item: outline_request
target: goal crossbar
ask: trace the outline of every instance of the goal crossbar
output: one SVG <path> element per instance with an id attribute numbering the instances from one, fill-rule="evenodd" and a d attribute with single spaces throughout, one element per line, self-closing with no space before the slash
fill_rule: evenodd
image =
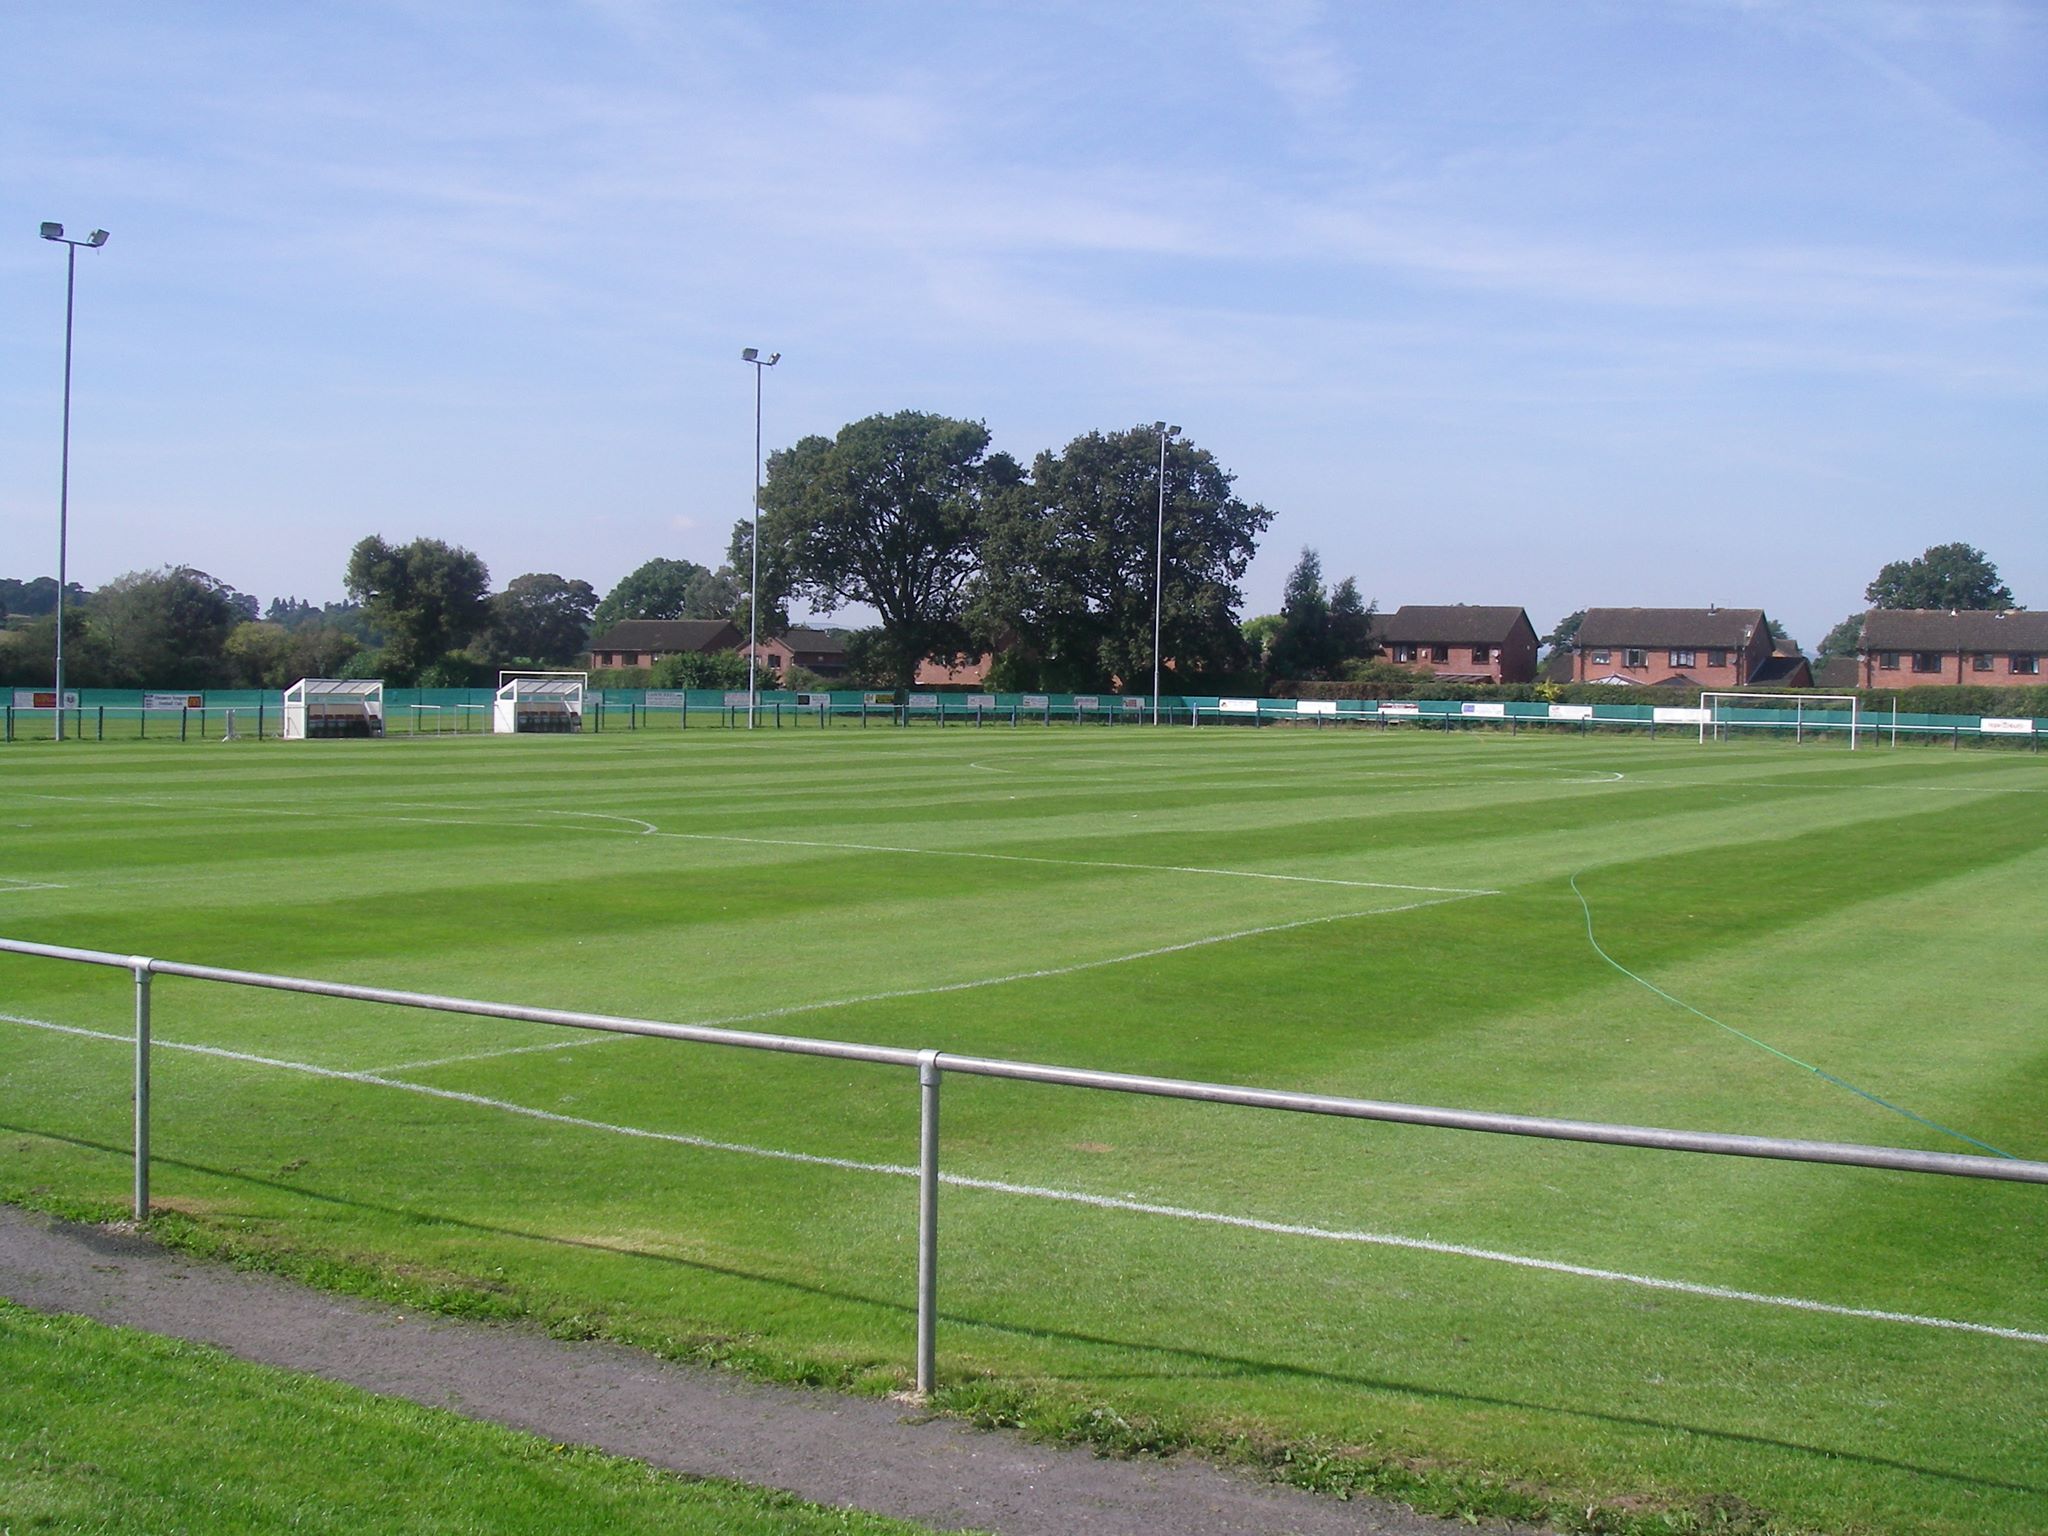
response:
<path id="1" fill-rule="evenodd" d="M 1848 730 L 1850 750 L 1855 750 L 1863 726 L 1859 696 L 1806 693 L 1775 693 L 1704 691 L 1700 696 L 1700 741 L 1721 740 L 1723 731 L 1744 727 L 1767 729 L 1791 728 L 1802 741 L 1806 730 L 1825 731 Z M 1725 711 L 1746 710 L 1770 711 L 1775 718 L 1742 720 Z M 1782 718 L 1789 711 L 1791 719 Z"/>

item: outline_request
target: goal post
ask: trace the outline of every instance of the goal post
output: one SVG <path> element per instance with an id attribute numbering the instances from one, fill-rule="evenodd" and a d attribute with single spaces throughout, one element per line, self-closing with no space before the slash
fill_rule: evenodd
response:
<path id="1" fill-rule="evenodd" d="M 1704 692 L 1700 695 L 1700 741 L 1719 740 L 1739 729 L 1793 730 L 1796 740 L 1803 741 L 1807 732 L 1828 733 L 1847 730 L 1850 750 L 1855 750 L 1862 728 L 1859 696 L 1804 693 Z M 1752 711 L 1755 717 L 1742 718 Z"/>

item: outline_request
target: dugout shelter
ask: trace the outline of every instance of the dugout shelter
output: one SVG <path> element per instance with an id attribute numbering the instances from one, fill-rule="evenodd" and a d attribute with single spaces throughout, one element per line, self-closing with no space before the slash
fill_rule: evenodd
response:
<path id="1" fill-rule="evenodd" d="M 382 680 L 302 678 L 286 689 L 283 698 L 283 740 L 376 738 L 384 736 L 384 685 Z"/>
<path id="2" fill-rule="evenodd" d="M 545 674 L 503 674 L 493 704 L 493 732 L 499 734 L 543 733 L 576 733 L 583 729 L 587 673 L 549 673 Z"/>

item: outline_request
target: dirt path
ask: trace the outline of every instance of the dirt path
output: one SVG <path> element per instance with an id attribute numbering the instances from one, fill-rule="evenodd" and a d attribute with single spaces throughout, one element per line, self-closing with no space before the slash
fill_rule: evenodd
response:
<path id="1" fill-rule="evenodd" d="M 1363 1536 L 1439 1536 L 1472 1528 L 1371 1501 L 1339 1502 L 1249 1480 L 1193 1459 L 1116 1461 L 941 1421 L 917 1422 L 898 1404 L 754 1384 L 728 1373 L 675 1365 L 614 1346 L 559 1342 L 529 1331 L 406 1313 L 169 1253 L 143 1237 L 61 1222 L 0 1205 L 0 1295 L 37 1310 L 70 1313 L 214 1345 L 242 1358 L 297 1370 L 693 1474 L 727 1477 L 780 1488 L 821 1503 L 857 1507 L 947 1528 L 971 1527 L 1016 1536 L 1097 1536 L 1165 1532 L 1178 1536 Z"/>

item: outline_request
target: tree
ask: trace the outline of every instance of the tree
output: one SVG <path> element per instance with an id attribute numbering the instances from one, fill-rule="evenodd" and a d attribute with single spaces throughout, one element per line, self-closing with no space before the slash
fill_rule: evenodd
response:
<path id="1" fill-rule="evenodd" d="M 1848 616 L 1827 632 L 1820 644 L 1818 654 L 1820 659 L 1855 656 L 1860 652 L 1865 613 L 1857 612 Z"/>
<path id="2" fill-rule="evenodd" d="M 1930 547 L 1918 558 L 1886 564 L 1866 589 L 1866 598 L 1876 607 L 1886 609 L 1955 609 L 1982 610 L 2014 608 L 2013 592 L 2000 580 L 1997 568 L 1983 552 L 1965 543 L 1957 542 Z"/>
<path id="3" fill-rule="evenodd" d="M 490 599 L 489 650 L 503 660 L 546 665 L 566 665 L 588 644 L 596 595 L 589 583 L 565 579 L 553 573 L 530 573 L 513 579 L 503 591 Z"/>
<path id="4" fill-rule="evenodd" d="M 1542 638 L 1541 643 L 1548 655 L 1570 650 L 1586 615 L 1586 609 L 1571 612 L 1560 619 L 1552 631 Z"/>
<path id="5" fill-rule="evenodd" d="M 0 632 L 0 686 L 49 688 L 53 681 L 56 622 L 53 610 L 37 618 L 27 629 Z M 106 638 L 82 610 L 70 608 L 68 596 L 65 620 L 66 688 L 104 686 L 110 683 Z"/>
<path id="6" fill-rule="evenodd" d="M 1116 433 L 1090 432 L 1035 458 L 1029 483 L 1013 485 L 990 499 L 989 536 L 973 608 L 973 627 L 983 647 L 995 649 L 1013 640 L 1039 686 L 1149 685 L 1155 657 L 1153 629 L 1156 599 L 1160 630 L 1158 654 L 1183 686 L 1193 676 L 1238 670 L 1249 654 L 1236 618 L 1240 580 L 1273 514 L 1232 494 L 1232 478 L 1209 453 L 1185 439 L 1172 440 L 1166 456 L 1162 531 L 1159 434 L 1153 426 L 1141 425 Z"/>
<path id="7" fill-rule="evenodd" d="M 223 654 L 236 685 L 257 688 L 280 688 L 288 686 L 301 674 L 288 676 L 294 632 L 279 623 L 264 621 L 245 621 L 236 625 L 224 641 Z"/>
<path id="8" fill-rule="evenodd" d="M 488 568 L 476 554 L 437 539 L 421 538 L 395 548 L 376 535 L 361 540 L 352 552 L 344 581 L 347 594 L 363 605 L 366 617 L 384 636 L 383 659 L 389 679 L 404 684 L 477 633 L 490 618 Z"/>
<path id="9" fill-rule="evenodd" d="M 907 686 L 922 658 L 963 653 L 970 643 L 964 624 L 968 584 L 977 569 L 988 496 L 1018 482 L 1018 467 L 1005 455 L 989 456 L 986 425 L 915 411 L 869 417 L 844 427 L 834 439 L 812 436 L 770 456 L 760 515 L 762 623 L 792 595 L 802 596 L 818 612 L 829 613 L 845 603 L 863 603 L 878 612 L 894 678 Z M 753 525 L 743 520 L 734 527 L 730 562 L 735 571 L 750 570 Z"/>
<path id="10" fill-rule="evenodd" d="M 1376 602 L 1362 602 L 1355 578 L 1347 577 L 1333 590 L 1330 601 L 1330 625 L 1332 646 L 1337 664 L 1367 658 L 1377 653 L 1379 644 L 1372 637 L 1372 623 L 1377 611 Z"/>
<path id="11" fill-rule="evenodd" d="M 623 578 L 597 606 L 591 624 L 599 632 L 628 619 L 700 619 L 729 617 L 740 597 L 740 584 L 729 566 L 714 571 L 689 560 L 658 558 L 648 561 Z"/>
<path id="12" fill-rule="evenodd" d="M 1329 598 L 1323 587 L 1319 554 L 1305 546 L 1284 587 L 1281 611 L 1282 625 L 1270 648 L 1269 667 L 1275 677 L 1299 679 L 1319 678 L 1329 670 L 1335 659 L 1331 633 Z"/>
<path id="13" fill-rule="evenodd" d="M 92 625 L 105 639 L 109 680 L 112 686 L 200 688 L 225 684 L 230 675 L 224 647 L 235 626 L 244 621 L 250 600 L 208 574 L 183 565 L 152 572 L 130 572 L 97 592 L 91 612 Z"/>
<path id="14" fill-rule="evenodd" d="M 25 581 L 14 578 L 0 578 L 0 616 L 13 615 L 36 617 L 55 612 L 57 585 L 55 577 L 42 576 Z M 84 607 L 91 595 L 77 583 L 67 583 L 65 599 L 67 610 Z"/>
<path id="15" fill-rule="evenodd" d="M 748 682 L 747 658 L 735 651 L 718 652 L 684 652 L 662 657 L 651 669 L 649 679 L 651 686 L 664 689 L 687 688 L 745 690 Z"/>
<path id="16" fill-rule="evenodd" d="M 1251 661 L 1262 673 L 1270 675 L 1272 647 L 1285 622 L 1280 614 L 1263 614 L 1242 621 L 1239 628 Z"/>

